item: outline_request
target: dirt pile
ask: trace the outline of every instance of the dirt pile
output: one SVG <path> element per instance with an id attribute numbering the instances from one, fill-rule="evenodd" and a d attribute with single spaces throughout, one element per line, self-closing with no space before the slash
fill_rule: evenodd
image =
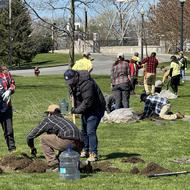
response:
<path id="1" fill-rule="evenodd" d="M 32 172 L 39 172 L 37 173 L 45 172 L 47 168 L 47 164 L 43 161 L 39 159 L 33 159 L 26 154 L 24 153 L 19 154 L 21 155 L 11 154 L 4 157 L 0 160 L 0 167 L 4 172 L 15 171 Z"/>
<path id="2" fill-rule="evenodd" d="M 143 175 L 148 176 L 153 174 L 157 174 L 171 172 L 171 171 L 167 169 L 162 167 L 159 165 L 155 163 L 150 163 L 146 166 L 148 167 L 146 167 L 142 170 L 141 170 L 140 174 Z"/>
<path id="3" fill-rule="evenodd" d="M 131 174 L 139 174 L 140 172 L 140 171 L 137 167 L 133 167 L 130 171 Z"/>
<path id="4" fill-rule="evenodd" d="M 134 163 L 132 164 L 139 163 L 145 163 L 145 161 L 144 160 L 137 157 L 131 157 L 127 158 L 124 158 L 120 161 L 126 163 Z"/>
<path id="5" fill-rule="evenodd" d="M 148 167 L 146 167 L 140 171 L 137 167 L 132 168 L 130 171 L 131 174 L 138 174 L 142 175 L 147 176 L 154 174 L 166 173 L 171 172 L 171 171 L 167 169 L 162 167 L 159 165 L 155 163 L 150 163 L 146 166 Z"/>
<path id="6" fill-rule="evenodd" d="M 119 168 L 112 166 L 113 165 L 109 162 L 95 162 L 97 163 L 92 163 L 92 168 L 93 172 L 107 172 L 116 173 L 120 173 L 122 172 Z"/>

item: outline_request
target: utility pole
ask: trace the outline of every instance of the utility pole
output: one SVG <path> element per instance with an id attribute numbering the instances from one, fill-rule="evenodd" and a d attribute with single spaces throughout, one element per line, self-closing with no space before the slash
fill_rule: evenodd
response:
<path id="1" fill-rule="evenodd" d="M 124 34 L 124 17 L 123 13 L 122 4 L 124 2 L 119 2 L 120 8 L 119 13 L 120 11 L 120 19 L 121 33 L 121 44 L 123 47 L 124 43 L 124 38 L 123 40 Z"/>
<path id="2" fill-rule="evenodd" d="M 87 41 L 88 37 L 88 18 L 87 5 L 87 1 L 85 0 L 84 12 L 85 16 L 84 14 L 85 18 L 85 27 L 84 25 L 85 38 Z"/>
<path id="3" fill-rule="evenodd" d="M 71 42 L 70 49 L 70 66 L 72 67 L 74 64 L 75 57 L 74 52 L 75 54 L 74 50 L 75 44 L 75 8 L 74 1 L 76 0 L 71 0 L 70 4 L 71 14 L 70 24 L 71 28 L 70 33 L 70 38 Z"/>
<path id="4" fill-rule="evenodd" d="M 179 0 L 181 7 L 181 13 L 180 17 L 181 15 L 180 22 L 180 51 L 183 51 L 184 38 L 183 34 L 184 36 L 184 6 L 185 0 Z"/>
<path id="5" fill-rule="evenodd" d="M 55 47 L 55 33 L 56 23 L 53 23 L 51 27 L 52 34 L 51 38 L 52 36 L 52 53 L 54 53 Z"/>
<path id="6" fill-rule="evenodd" d="M 8 62 L 9 66 L 12 66 L 12 55 L 13 51 L 12 42 L 12 5 L 11 7 L 12 3 L 12 0 L 9 0 L 9 47 L 8 58 Z"/>

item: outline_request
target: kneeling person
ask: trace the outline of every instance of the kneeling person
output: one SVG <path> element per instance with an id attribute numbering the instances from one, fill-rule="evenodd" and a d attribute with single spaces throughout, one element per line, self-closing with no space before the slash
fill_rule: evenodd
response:
<path id="1" fill-rule="evenodd" d="M 145 103 L 144 107 L 144 111 L 140 119 L 144 119 L 153 116 L 155 114 L 159 116 L 159 117 L 163 119 L 168 120 L 182 119 L 185 116 L 179 112 L 178 112 L 174 114 L 168 114 L 171 113 L 171 105 L 168 100 L 167 98 L 160 97 L 157 95 L 149 95 L 149 97 L 146 93 L 142 93 L 140 96 L 141 102 L 143 101 Z"/>
<path id="2" fill-rule="evenodd" d="M 46 112 L 48 114 L 40 124 L 30 132 L 27 136 L 27 143 L 28 145 L 31 149 L 31 154 L 35 156 L 36 156 L 37 152 L 37 151 L 34 145 L 34 139 L 42 134 L 41 139 L 41 144 L 44 155 L 47 161 L 49 167 L 54 171 L 56 171 L 58 167 L 59 163 L 59 162 L 55 153 L 54 154 L 54 150 L 56 150 L 60 152 L 64 151 L 68 146 L 68 145 L 72 145 L 73 149 L 80 153 L 83 147 L 83 143 L 80 130 L 73 123 L 67 119 L 64 118 L 61 114 L 60 107 L 57 105 L 53 104 L 48 106 L 48 108 Z"/>

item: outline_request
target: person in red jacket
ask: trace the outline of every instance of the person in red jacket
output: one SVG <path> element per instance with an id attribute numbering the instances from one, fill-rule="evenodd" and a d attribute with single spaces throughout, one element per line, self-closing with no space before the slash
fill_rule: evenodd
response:
<path id="1" fill-rule="evenodd" d="M 131 81 L 132 87 L 131 94 L 135 94 L 135 87 L 138 82 L 138 71 L 140 67 L 140 65 L 138 65 L 137 61 L 136 61 L 132 59 L 131 59 L 129 64 L 129 68 Z"/>
<path id="2" fill-rule="evenodd" d="M 0 66 L 0 122 L 2 126 L 4 132 L 4 136 L 7 144 L 8 149 L 10 152 L 15 150 L 16 148 L 15 144 L 13 127 L 12 120 L 13 114 L 11 102 L 11 95 L 14 93 L 15 89 L 15 82 L 12 76 L 8 70 L 6 66 Z"/>

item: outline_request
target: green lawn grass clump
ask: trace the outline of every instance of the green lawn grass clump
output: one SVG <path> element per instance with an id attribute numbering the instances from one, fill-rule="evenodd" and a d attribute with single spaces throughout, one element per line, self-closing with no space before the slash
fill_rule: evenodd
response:
<path id="1" fill-rule="evenodd" d="M 150 179 L 143 176 L 130 174 L 129 171 L 135 166 L 132 164 L 120 162 L 122 159 L 130 155 L 136 155 L 143 159 L 146 163 L 134 164 L 140 169 L 145 168 L 147 163 L 154 162 L 172 171 L 177 171 L 190 170 L 190 165 L 179 165 L 170 161 L 179 157 L 190 156 L 189 152 L 190 146 L 189 142 L 190 140 L 190 123 L 178 120 L 176 121 L 163 121 L 159 124 L 153 121 L 146 120 L 131 124 L 111 124 L 101 123 L 98 129 L 99 143 L 99 152 L 101 160 L 108 161 L 123 171 L 122 173 L 96 173 L 89 175 L 83 175 L 81 180 L 75 181 L 60 181 L 58 175 L 54 173 L 37 174 L 15 173 L 1 174 L 0 186 L 2 190 L 46 190 L 50 189 L 55 190 L 61 189 L 76 190 L 82 189 L 87 190 L 91 189 L 102 190 L 134 189 L 149 190 L 158 190 L 163 189 L 174 190 L 189 189 L 190 185 L 190 175 L 181 175 L 177 177 L 166 177 L 155 179 Z M 41 121 L 44 116 L 43 112 L 47 109 L 48 105 L 52 103 L 58 103 L 64 98 L 68 101 L 68 89 L 61 75 L 53 76 L 27 77 L 14 77 L 16 82 L 17 88 L 12 100 L 14 109 L 14 122 L 15 138 L 18 152 L 24 152 L 30 155 L 30 151 L 26 144 L 26 136 L 30 130 L 36 126 Z M 180 111 L 186 114 L 190 114 L 189 104 L 190 100 L 190 82 L 185 82 L 179 89 L 179 98 L 171 101 L 174 112 Z M 105 93 L 111 93 L 110 86 L 110 80 L 108 76 L 93 76 Z M 139 95 L 133 95 L 130 99 L 130 106 L 140 113 L 143 109 L 143 103 L 139 103 Z M 8 154 L 1 129 L 0 148 L 0 157 Z M 38 150 L 38 155 L 42 155 L 39 138 L 34 141 Z M 137 94 L 141 93 L 143 89 L 141 86 L 137 86 Z M 78 119 L 77 124 L 80 128 L 80 122 Z"/>

